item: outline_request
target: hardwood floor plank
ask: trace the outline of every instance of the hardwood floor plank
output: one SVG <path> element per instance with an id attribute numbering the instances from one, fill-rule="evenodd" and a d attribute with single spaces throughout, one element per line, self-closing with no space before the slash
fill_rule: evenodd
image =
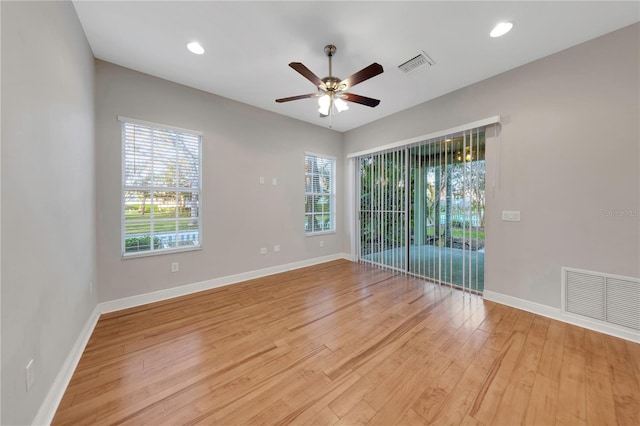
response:
<path id="1" fill-rule="evenodd" d="M 371 419 L 376 415 L 376 410 L 367 403 L 361 399 L 337 424 L 341 426 L 358 425 L 364 425 L 368 424 Z"/>
<path id="2" fill-rule="evenodd" d="M 405 426 L 423 426 L 428 424 L 426 420 L 415 411 L 413 409 L 409 409 L 405 415 L 395 424 Z"/>
<path id="3" fill-rule="evenodd" d="M 431 351 L 425 350 L 416 357 L 408 360 L 395 372 L 394 377 L 390 377 L 377 388 L 375 393 L 365 398 L 367 402 L 372 401 L 371 406 L 377 409 L 376 415 L 370 419 L 369 424 L 387 425 L 395 423 L 398 417 L 406 413 L 428 385 L 443 371 L 446 365 L 440 361 L 445 357 L 434 347 Z M 384 397 L 382 404 L 376 398 Z M 374 404 L 380 405 L 378 409 Z"/>
<path id="4" fill-rule="evenodd" d="M 392 352 L 381 352 L 379 356 L 374 357 L 368 362 L 376 367 L 375 368 L 367 369 L 366 373 L 358 371 L 361 376 L 359 380 L 331 401 L 329 405 L 336 414 L 341 418 L 345 416 L 362 400 L 370 393 L 374 392 L 376 388 L 395 372 L 407 359 L 415 353 L 411 347 L 409 350 L 395 350 Z"/>
<path id="5" fill-rule="evenodd" d="M 262 383 L 248 392 L 238 396 L 229 404 L 219 409 L 209 409 L 206 416 L 195 420 L 194 424 L 250 424 L 250 419 L 254 416 L 259 415 L 262 410 L 266 409 L 276 401 L 293 393 L 300 393 L 314 389 L 313 385 L 318 383 L 316 382 L 310 385 L 300 371 L 308 365 L 312 365 L 318 362 L 330 352 L 325 348 L 297 365 L 282 372 L 268 381 Z M 279 417 L 273 417 L 272 424 L 277 421 Z M 280 413 L 284 416 L 288 413 Z"/>
<path id="6" fill-rule="evenodd" d="M 624 341 L 626 348 L 630 358 L 631 364 L 633 367 L 633 371 L 637 379 L 640 379 L 640 344 L 636 344 L 628 341 Z"/>
<path id="7" fill-rule="evenodd" d="M 462 377 L 469 365 L 471 364 L 478 354 L 486 340 L 489 334 L 481 330 L 476 330 L 461 349 L 457 352 L 451 360 L 445 358 L 440 361 L 446 365 L 442 372 L 434 381 L 429 384 L 420 396 L 415 402 L 411 408 L 419 415 L 427 420 L 435 418 L 441 407 L 449 397 L 454 388 Z"/>
<path id="8" fill-rule="evenodd" d="M 624 425 L 640 425 L 640 384 L 636 378 L 628 374 L 625 374 L 626 370 L 621 370 L 618 368 L 611 368 L 611 378 L 615 409 L 616 418 L 619 424 Z"/>
<path id="9" fill-rule="evenodd" d="M 523 424 L 528 425 L 551 425 L 555 424 L 556 414 L 558 401 L 559 383 L 537 373 L 528 403 Z"/>
<path id="10" fill-rule="evenodd" d="M 616 417 L 610 414 L 615 412 L 615 402 L 613 392 L 608 374 L 594 371 L 589 371 L 587 375 L 585 386 L 586 408 L 586 412 L 587 424 L 598 425 L 614 425 L 618 424 Z"/>
<path id="11" fill-rule="evenodd" d="M 332 425 L 339 424 L 340 419 L 333 412 L 327 405 L 321 411 L 316 414 L 317 415 L 307 422 L 303 421 L 296 421 L 296 424 L 307 425 Z M 356 424 L 355 422 L 350 424 Z"/>
<path id="12" fill-rule="evenodd" d="M 503 397 L 507 389 L 508 384 L 521 357 L 524 346 L 525 336 L 521 332 L 514 331 L 501 352 L 493 363 L 489 372 L 477 394 L 469 414 L 480 422 L 487 424 L 491 424 L 492 418 L 497 414 Z M 509 411 L 507 415 L 512 416 Z"/>
<path id="13" fill-rule="evenodd" d="M 580 383 L 584 383 L 586 379 L 586 357 L 585 334 L 585 330 L 579 327 L 572 325 L 567 325 L 567 329 L 563 354 L 562 363 L 562 369 L 561 376 L 565 376 Z"/>
<path id="14" fill-rule="evenodd" d="M 569 425 L 587 425 L 586 388 L 586 356 L 584 340 L 584 329 L 571 325 L 566 325 L 566 334 L 559 385 L 559 395 L 556 413 L 556 426 Z"/>
<path id="15" fill-rule="evenodd" d="M 485 425 L 500 424 L 563 425 L 640 424 L 640 345 L 541 317 L 410 276 L 339 260 L 103 315 L 98 322 L 54 417 L 53 425 L 86 425 L 335 424 L 414 424 Z"/>
<path id="16" fill-rule="evenodd" d="M 324 385 L 322 389 L 315 389 L 316 395 L 308 401 L 296 401 L 297 406 L 295 410 L 289 413 L 292 423 L 299 424 L 305 424 L 309 423 L 313 424 L 313 419 L 317 418 L 323 411 L 329 410 L 335 414 L 328 404 L 355 383 L 362 378 L 358 375 L 353 373 L 344 376 L 339 379 Z M 340 420 L 337 414 L 336 417 Z M 289 420 L 287 418 L 282 420 Z"/>
<path id="17" fill-rule="evenodd" d="M 556 420 L 555 424 L 558 426 L 583 425 L 587 425 L 586 401 L 585 388 L 585 383 L 573 379 L 567 375 L 562 375 L 560 382 L 558 394 L 558 401 L 556 413 Z"/>
<path id="18" fill-rule="evenodd" d="M 557 321 L 551 321 L 548 328 L 544 346 L 538 370 L 538 374 L 555 381 L 559 383 L 564 347 L 564 342 L 566 329 L 566 325 Z"/>
<path id="19" fill-rule="evenodd" d="M 461 378 L 447 395 L 443 402 L 433 414 L 430 418 L 427 418 L 428 424 L 441 425 L 457 425 L 461 423 L 471 408 L 474 401 L 481 388 L 486 375 L 482 370 L 470 365 L 465 371 Z"/>
<path id="20" fill-rule="evenodd" d="M 522 424 L 525 417 L 536 378 L 536 374 L 539 362 L 544 345 L 544 339 L 547 332 L 548 322 L 532 316 L 523 316 L 514 330 L 525 333 L 526 337 L 524 345 L 499 405 L 490 424 Z"/>

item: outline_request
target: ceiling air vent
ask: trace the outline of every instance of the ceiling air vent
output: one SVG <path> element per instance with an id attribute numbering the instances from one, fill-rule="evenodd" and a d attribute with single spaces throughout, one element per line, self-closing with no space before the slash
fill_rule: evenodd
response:
<path id="1" fill-rule="evenodd" d="M 428 56 L 423 50 L 422 52 L 413 58 L 405 62 L 398 66 L 399 69 L 406 73 L 410 73 L 415 71 L 415 70 L 435 65 L 435 61 Z"/>

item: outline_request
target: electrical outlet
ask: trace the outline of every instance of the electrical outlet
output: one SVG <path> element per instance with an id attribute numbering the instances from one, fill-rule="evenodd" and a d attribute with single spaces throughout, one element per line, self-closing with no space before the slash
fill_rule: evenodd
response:
<path id="1" fill-rule="evenodd" d="M 277 178 L 273 177 L 272 180 L 272 185 L 276 186 L 277 184 Z"/>
<path id="2" fill-rule="evenodd" d="M 320 248 L 321 247 L 324 247 L 324 241 L 321 240 L 319 243 Z"/>
<path id="3" fill-rule="evenodd" d="M 32 358 L 27 364 L 25 368 L 25 369 L 26 392 L 27 390 L 28 393 L 33 386 L 35 382 L 35 378 L 34 361 Z"/>
<path id="4" fill-rule="evenodd" d="M 171 272 L 174 273 L 179 271 L 179 262 L 175 262 L 171 263 Z"/>
<path id="5" fill-rule="evenodd" d="M 265 178 L 262 176 L 259 177 L 259 182 L 260 184 L 264 184 L 265 182 Z"/>
<path id="6" fill-rule="evenodd" d="M 266 255 L 267 253 L 267 249 L 266 247 L 262 247 L 261 249 L 260 247 L 260 254 L 262 255 Z"/>
<path id="7" fill-rule="evenodd" d="M 275 252 L 279 252 L 280 250 L 280 245 L 274 245 L 273 247 L 273 251 Z"/>

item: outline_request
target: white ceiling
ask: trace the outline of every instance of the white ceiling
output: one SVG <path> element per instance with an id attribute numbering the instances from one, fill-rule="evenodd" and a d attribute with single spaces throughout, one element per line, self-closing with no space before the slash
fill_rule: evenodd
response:
<path id="1" fill-rule="evenodd" d="M 96 58 L 328 128 L 329 118 L 319 118 L 316 99 L 307 99 L 281 104 L 275 102 L 276 98 L 316 92 L 314 85 L 287 66 L 291 62 L 302 62 L 321 78 L 328 76 L 328 62 L 322 48 L 329 43 L 338 46 L 333 62 L 333 76 L 345 78 L 375 61 L 384 66 L 384 73 L 354 87 L 350 92 L 380 99 L 380 105 L 376 109 L 352 103 L 349 110 L 338 114 L 331 121 L 333 130 L 346 131 L 633 23 L 640 21 L 640 3 L 636 1 L 504 2 L 411 1 L 407 2 L 353 1 L 248 2 L 242 1 L 75 1 L 74 6 Z M 435 66 L 406 74 L 396 67 L 423 50 L 436 62 Z M 514 22 L 514 29 L 504 37 L 493 39 L 487 34 L 496 23 L 504 20 Z M 191 40 L 198 40 L 207 51 L 203 56 L 192 55 L 185 47 Z"/>

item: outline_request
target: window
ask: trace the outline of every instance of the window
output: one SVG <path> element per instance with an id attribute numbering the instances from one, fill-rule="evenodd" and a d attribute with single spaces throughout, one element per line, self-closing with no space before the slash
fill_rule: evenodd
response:
<path id="1" fill-rule="evenodd" d="M 335 232 L 335 158 L 328 157 L 307 153 L 305 159 L 305 232 L 309 235 L 325 232 Z"/>
<path id="2" fill-rule="evenodd" d="M 146 255 L 197 249 L 201 248 L 201 222 L 200 211 L 201 189 L 201 133 L 193 131 L 168 127 L 121 117 L 117 117 L 122 124 L 123 162 L 122 213 L 122 256 Z"/>

